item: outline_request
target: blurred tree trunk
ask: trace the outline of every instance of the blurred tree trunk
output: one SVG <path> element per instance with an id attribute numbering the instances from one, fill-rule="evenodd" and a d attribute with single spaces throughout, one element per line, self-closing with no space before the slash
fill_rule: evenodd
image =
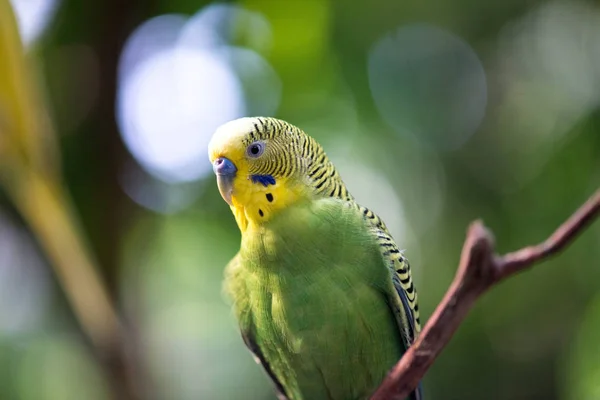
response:
<path id="1" fill-rule="evenodd" d="M 119 258 L 123 227 L 129 214 L 127 199 L 119 184 L 119 173 L 124 161 L 129 157 L 121 139 L 116 122 L 115 109 L 117 90 L 117 72 L 120 53 L 128 36 L 148 13 L 151 2 L 107 0 L 100 2 L 87 2 L 85 7 L 72 7 L 87 14 L 73 13 L 67 17 L 88 20 L 94 28 L 83 32 L 90 35 L 88 43 L 92 48 L 98 61 L 99 93 L 91 113 L 77 130 L 76 135 L 68 140 L 74 140 L 76 144 L 64 146 L 65 153 L 67 181 L 72 190 L 84 222 L 105 277 L 109 290 L 114 298 L 118 298 Z M 69 0 L 62 6 L 68 8 L 79 0 Z M 70 22 L 66 22 L 64 28 L 69 30 Z M 81 154 L 70 154 L 70 148 Z"/>

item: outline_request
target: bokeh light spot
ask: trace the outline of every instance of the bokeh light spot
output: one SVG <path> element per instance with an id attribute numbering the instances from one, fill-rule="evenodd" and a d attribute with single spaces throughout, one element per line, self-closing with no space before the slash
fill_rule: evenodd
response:
<path id="1" fill-rule="evenodd" d="M 538 150 L 542 142 L 558 138 L 568 132 L 578 119 L 598 106 L 600 102 L 600 19 L 600 9 L 585 3 L 557 1 L 546 3 L 503 29 L 500 41 L 499 66 L 503 80 L 506 84 L 506 94 L 499 110 L 501 120 L 506 120 L 506 144 Z"/>
<path id="2" fill-rule="evenodd" d="M 513 193 L 526 187 L 542 173 L 554 156 L 562 151 L 566 142 L 585 130 L 580 129 L 581 123 L 597 110 L 600 102 L 600 7 L 589 2 L 571 1 L 553 1 L 540 4 L 504 26 L 499 35 L 498 48 L 492 67 L 497 94 L 490 121 L 491 132 L 476 145 L 490 146 L 489 152 L 468 160 L 481 183 L 500 193 Z M 503 167 L 498 168 L 498 161 L 502 161 Z"/>
<path id="3" fill-rule="evenodd" d="M 140 163 L 159 178 L 172 182 L 194 180 L 211 169 L 206 157 L 206 150 L 210 135 L 222 122 L 242 116 L 244 112 L 239 82 L 227 64 L 221 59 L 210 52 L 177 48 L 172 50 L 165 50 L 153 56 L 139 67 L 124 84 L 121 90 L 120 109 L 120 118 L 124 140 L 132 153 Z"/>
<path id="4" fill-rule="evenodd" d="M 397 133 L 432 147 L 447 150 L 459 148 L 478 128 L 484 116 L 487 102 L 487 89 L 486 76 L 481 62 L 469 45 L 455 35 L 433 26 L 411 24 L 381 38 L 372 48 L 368 60 L 368 71 L 370 87 L 376 105 L 382 116 Z"/>
<path id="5" fill-rule="evenodd" d="M 47 311 L 48 301 L 51 294 L 49 278 L 42 260 L 32 241 L 24 231 L 19 229 L 10 222 L 8 218 L 0 213 L 0 330 L 5 335 L 17 334 L 33 330 L 38 327 Z"/>
<path id="6" fill-rule="evenodd" d="M 25 45 L 30 45 L 43 33 L 57 9 L 59 2 L 58 0 L 10 0 L 14 10 L 22 40 Z"/>
<path id="7" fill-rule="evenodd" d="M 246 47 L 264 53 L 270 50 L 272 43 L 272 33 L 269 21 L 260 13 L 248 10 L 234 4 L 217 3 L 209 5 L 193 16 L 182 30 L 180 37 L 180 44 L 195 47 L 219 47 L 233 44 Z"/>

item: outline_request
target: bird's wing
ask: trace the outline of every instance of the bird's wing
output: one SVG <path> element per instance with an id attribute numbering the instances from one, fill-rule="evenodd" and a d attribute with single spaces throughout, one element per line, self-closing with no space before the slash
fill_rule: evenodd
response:
<path id="1" fill-rule="evenodd" d="M 397 296 L 393 295 L 390 302 L 392 305 L 396 305 L 394 312 L 398 318 L 399 324 L 404 336 L 406 347 L 411 345 L 421 328 L 420 324 L 419 311 L 417 299 L 417 293 L 413 283 L 410 266 L 407 259 L 399 249 L 384 223 L 377 215 L 367 208 L 354 203 L 354 207 L 362 214 L 379 246 L 381 254 L 387 265 L 390 271 L 392 281 L 395 288 Z"/>
<path id="2" fill-rule="evenodd" d="M 269 364 L 264 357 L 260 348 L 256 342 L 249 327 L 252 324 L 240 324 L 240 329 L 243 340 L 247 347 L 253 355 L 256 362 L 261 365 L 275 386 L 277 398 L 280 400 L 288 400 L 288 397 L 282 385 L 271 369 Z M 229 263 L 226 268 L 226 274 L 233 275 L 237 273 L 240 262 L 239 252 Z M 234 287 L 227 287 L 226 291 L 231 292 L 241 289 Z M 240 280 L 230 279 L 234 282 Z"/>
<path id="3" fill-rule="evenodd" d="M 256 362 L 262 366 L 265 371 L 272 381 L 275 386 L 277 398 L 280 400 L 289 400 L 282 385 L 274 374 L 270 367 L 268 363 L 265 359 L 259 347 L 253 339 L 249 332 L 242 332 L 242 337 L 246 345 L 251 352 L 254 356 Z"/>
<path id="4" fill-rule="evenodd" d="M 417 293 L 412 280 L 410 266 L 407 259 L 399 249 L 384 223 L 379 217 L 370 210 L 361 206 L 356 206 L 360 211 L 371 228 L 379 246 L 381 254 L 389 269 L 392 282 L 395 290 L 388 295 L 388 301 L 397 320 L 406 350 L 413 343 L 421 328 L 420 324 L 419 311 L 417 299 Z M 422 393 L 421 384 L 411 396 L 411 400 L 422 400 Z"/>
<path id="5" fill-rule="evenodd" d="M 417 297 L 417 293 L 413 283 L 410 266 L 408 260 L 398 248 L 392 237 L 387 232 L 377 229 L 376 233 L 382 256 L 386 261 L 390 270 L 391 278 L 399 298 L 400 298 L 407 321 L 408 334 L 407 339 L 409 346 L 413 342 L 416 336 L 421 330 Z"/>
<path id="6" fill-rule="evenodd" d="M 396 292 L 389 296 L 389 302 L 395 314 L 407 349 L 414 341 L 421 328 L 420 323 L 417 295 L 412 279 L 409 262 L 398 248 L 390 234 L 386 231 L 377 228 L 375 231 L 382 255 L 388 264 L 393 284 Z M 411 395 L 411 400 L 423 400 L 421 383 Z"/>

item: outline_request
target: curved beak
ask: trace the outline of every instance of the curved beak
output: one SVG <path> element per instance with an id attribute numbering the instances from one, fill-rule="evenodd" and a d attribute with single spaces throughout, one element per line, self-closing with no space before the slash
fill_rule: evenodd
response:
<path id="1" fill-rule="evenodd" d="M 233 181 L 237 173 L 237 169 L 235 165 L 228 159 L 224 157 L 218 157 L 213 163 L 213 170 L 217 178 L 217 182 L 220 194 L 227 203 L 231 206 L 232 204 Z"/>

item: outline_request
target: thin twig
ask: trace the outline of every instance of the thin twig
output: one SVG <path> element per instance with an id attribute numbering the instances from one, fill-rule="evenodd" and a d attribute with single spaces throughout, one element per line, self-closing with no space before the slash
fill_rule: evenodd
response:
<path id="1" fill-rule="evenodd" d="M 533 265 L 537 262 L 546 259 L 562 250 L 600 214 L 600 189 L 546 240 L 538 245 L 530 246 L 502 256 L 495 255 L 492 235 L 479 220 L 470 225 L 462 251 L 458 271 L 449 289 L 417 339 L 391 371 L 370 400 L 382 400 L 405 399 L 417 386 L 419 382 L 446 345 L 474 303 L 483 293 L 502 280 Z"/>

